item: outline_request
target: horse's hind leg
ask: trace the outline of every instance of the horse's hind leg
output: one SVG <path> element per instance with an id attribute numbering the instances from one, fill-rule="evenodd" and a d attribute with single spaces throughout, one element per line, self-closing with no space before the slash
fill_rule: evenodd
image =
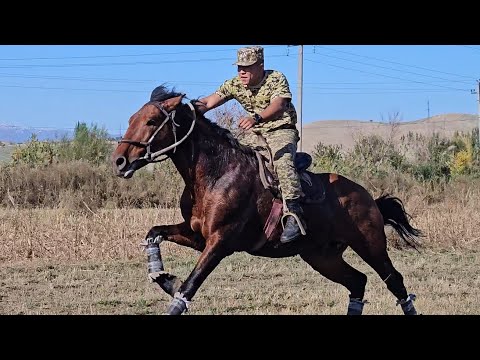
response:
<path id="1" fill-rule="evenodd" d="M 341 284 L 347 288 L 350 292 L 350 300 L 348 308 L 347 315 L 361 315 L 363 310 L 364 303 L 363 298 L 367 281 L 367 276 L 354 268 L 344 261 L 341 254 L 336 255 L 324 256 L 321 251 L 300 254 L 302 258 L 314 269 L 331 281 Z"/>
<path id="2" fill-rule="evenodd" d="M 364 242 L 361 244 L 368 244 L 361 246 L 360 244 L 356 243 L 351 244 L 352 249 L 377 272 L 380 277 L 386 284 L 388 289 L 397 299 L 397 304 L 400 304 L 405 315 L 416 315 L 417 313 L 413 304 L 415 297 L 413 294 L 408 295 L 407 291 L 404 285 L 403 277 L 394 267 L 388 255 L 386 248 L 386 238 L 384 232 L 382 231 L 369 234 L 367 239 L 371 239 L 371 242 Z M 381 241 L 374 241 L 379 239 Z"/>
<path id="3" fill-rule="evenodd" d="M 413 303 L 415 299 L 415 295 L 411 294 L 409 296 L 404 284 L 403 277 L 394 267 L 386 251 L 379 256 L 370 259 L 369 264 L 379 275 L 386 284 L 389 290 L 397 299 L 397 305 L 400 304 L 405 315 L 416 315 L 417 313 Z"/>

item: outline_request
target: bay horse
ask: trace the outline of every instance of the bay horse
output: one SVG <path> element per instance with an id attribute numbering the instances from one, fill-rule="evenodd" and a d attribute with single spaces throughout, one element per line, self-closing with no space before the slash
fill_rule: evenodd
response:
<path id="1" fill-rule="evenodd" d="M 111 160 L 115 175 L 128 179 L 139 169 L 151 162 L 170 158 L 186 184 L 180 199 L 180 208 L 184 221 L 178 224 L 153 226 L 148 232 L 144 240 L 149 256 L 149 273 L 155 274 L 150 278 L 173 298 L 166 313 L 178 315 L 187 311 L 190 302 L 204 281 L 224 258 L 234 253 L 243 251 L 256 256 L 279 258 L 298 255 L 319 273 L 328 279 L 345 287 L 350 291 L 347 315 L 362 315 L 367 276 L 345 262 L 342 254 L 349 246 L 368 264 L 374 269 L 397 300 L 406 316 L 417 314 L 413 302 L 415 295 L 407 293 L 402 276 L 395 268 L 387 252 L 387 243 L 384 227 L 389 224 L 411 246 L 416 247 L 415 239 L 422 233 L 413 227 L 400 199 L 389 195 L 382 196 L 374 200 L 365 188 L 341 175 L 333 173 L 315 173 L 305 170 L 311 163 L 297 165 L 302 176 L 302 185 L 307 196 L 303 204 L 307 231 L 299 240 L 284 244 L 278 242 L 282 231 L 282 222 L 270 223 L 269 234 L 265 230 L 272 217 L 275 201 L 278 196 L 271 188 L 266 187 L 260 176 L 262 165 L 255 149 L 240 144 L 230 131 L 209 120 L 197 109 L 195 100 L 183 103 L 185 95 L 161 86 L 155 89 L 155 96 L 130 117 L 128 128 L 112 154 Z M 201 253 L 195 266 L 184 282 L 164 271 L 159 246 L 162 241 L 168 241 L 197 250 Z M 304 159 L 301 152 L 296 157 Z"/>

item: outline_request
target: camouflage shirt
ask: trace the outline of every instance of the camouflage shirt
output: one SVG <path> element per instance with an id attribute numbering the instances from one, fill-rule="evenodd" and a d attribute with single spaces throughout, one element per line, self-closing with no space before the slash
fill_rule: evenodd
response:
<path id="1" fill-rule="evenodd" d="M 287 79 L 281 72 L 273 70 L 266 70 L 265 75 L 261 82 L 257 85 L 252 87 L 245 87 L 237 76 L 224 82 L 215 93 L 222 98 L 229 100 L 234 99 L 238 101 L 249 115 L 252 116 L 256 113 L 261 113 L 269 105 L 271 101 L 277 97 L 292 98 Z M 290 101 L 285 111 L 281 117 L 267 122 L 263 122 L 254 126 L 254 128 L 273 129 L 286 125 L 291 125 L 295 126 L 297 119 L 296 111 L 294 106 Z"/>

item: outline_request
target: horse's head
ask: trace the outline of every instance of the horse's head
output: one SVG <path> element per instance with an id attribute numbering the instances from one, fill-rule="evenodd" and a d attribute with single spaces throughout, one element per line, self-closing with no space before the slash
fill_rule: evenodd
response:
<path id="1" fill-rule="evenodd" d="M 179 140 L 177 137 L 177 129 L 180 125 L 175 120 L 176 111 L 182 101 L 184 95 L 175 93 L 172 97 L 162 100 L 155 99 L 152 93 L 152 99 L 133 115 L 129 118 L 129 126 L 123 138 L 114 151 L 111 158 L 114 171 L 116 175 L 126 178 L 133 176 L 134 172 L 151 162 L 157 162 L 160 155 L 168 156 L 168 153 L 175 150 L 178 145 L 186 139 L 193 129 L 195 122 L 195 118 L 189 129 Z M 191 107 L 194 114 L 193 107 Z"/>

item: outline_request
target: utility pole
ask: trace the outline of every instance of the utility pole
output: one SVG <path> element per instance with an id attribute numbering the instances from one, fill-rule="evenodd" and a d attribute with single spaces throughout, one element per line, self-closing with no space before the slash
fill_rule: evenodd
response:
<path id="1" fill-rule="evenodd" d="M 480 80 L 477 80 L 477 90 L 476 90 L 478 105 L 478 142 L 480 145 Z"/>
<path id="2" fill-rule="evenodd" d="M 430 112 L 429 101 L 427 101 L 427 112 L 428 116 L 427 114 L 427 119 L 431 118 L 430 117 Z"/>
<path id="3" fill-rule="evenodd" d="M 303 45 L 299 45 L 298 69 L 298 98 L 297 115 L 300 126 L 300 151 L 302 151 L 302 138 L 303 138 L 302 134 L 303 130 L 302 117 L 302 102 L 303 80 Z"/>
<path id="4" fill-rule="evenodd" d="M 297 111 L 297 123 L 299 123 L 299 135 L 300 139 L 299 150 L 301 152 L 303 148 L 302 145 L 302 135 L 303 131 L 302 116 L 302 103 L 303 81 L 303 45 L 288 45 L 288 47 L 295 46 L 299 46 L 298 67 L 298 82 L 297 86 L 298 96 L 298 101 L 296 109 Z"/>
<path id="5" fill-rule="evenodd" d="M 477 89 L 475 90 L 471 90 L 471 93 L 477 95 L 478 109 L 478 122 L 477 126 L 478 130 L 478 138 L 477 140 L 479 145 L 480 143 L 480 80 L 477 80 Z"/>

